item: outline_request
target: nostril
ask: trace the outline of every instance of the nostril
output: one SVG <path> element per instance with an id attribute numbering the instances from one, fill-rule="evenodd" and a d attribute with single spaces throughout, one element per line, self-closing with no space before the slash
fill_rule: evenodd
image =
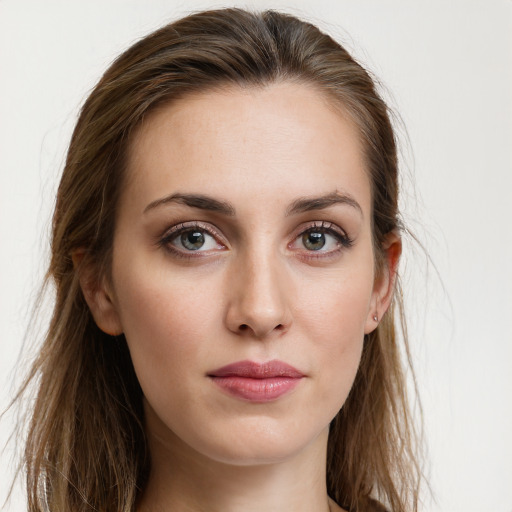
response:
<path id="1" fill-rule="evenodd" d="M 245 331 L 250 328 L 249 327 L 247 324 L 240 324 L 239 329 L 241 331 Z M 284 330 L 284 326 L 283 324 L 279 324 L 273 329 L 276 330 L 280 330 L 278 331 Z"/>

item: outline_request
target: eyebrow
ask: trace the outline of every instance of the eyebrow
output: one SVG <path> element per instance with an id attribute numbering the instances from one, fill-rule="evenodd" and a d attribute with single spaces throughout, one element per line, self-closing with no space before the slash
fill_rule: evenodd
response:
<path id="1" fill-rule="evenodd" d="M 152 202 L 144 208 L 144 213 L 160 206 L 175 203 L 183 204 L 187 206 L 215 212 L 230 216 L 235 216 L 235 209 L 229 203 L 217 200 L 208 196 L 197 194 L 188 194 L 176 193 L 159 199 Z"/>
<path id="2" fill-rule="evenodd" d="M 145 207 L 144 213 L 161 206 L 174 203 L 183 204 L 187 206 L 215 212 L 230 216 L 235 216 L 235 209 L 230 203 L 218 200 L 208 196 L 199 194 L 191 194 L 175 193 L 152 202 Z M 351 206 L 363 216 L 362 208 L 356 200 L 348 194 L 336 191 L 322 196 L 306 197 L 299 198 L 292 202 L 286 212 L 286 216 L 305 212 L 325 209 L 334 205 L 341 204 Z"/>
<path id="3" fill-rule="evenodd" d="M 325 195 L 317 197 L 306 197 L 300 198 L 294 201 L 287 210 L 286 214 L 287 216 L 310 211 L 321 210 L 337 204 L 342 204 L 350 206 L 357 210 L 363 217 L 363 211 L 360 205 L 353 197 L 346 193 L 335 191 L 335 192 Z"/>

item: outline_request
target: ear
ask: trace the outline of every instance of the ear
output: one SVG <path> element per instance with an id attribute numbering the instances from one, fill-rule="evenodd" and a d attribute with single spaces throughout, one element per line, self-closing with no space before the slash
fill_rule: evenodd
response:
<path id="1" fill-rule="evenodd" d="M 123 331 L 120 319 L 113 298 L 113 294 L 104 277 L 98 278 L 98 270 L 96 265 L 86 257 L 86 252 L 83 248 L 72 252 L 72 259 L 75 270 L 78 274 L 81 288 L 86 301 L 97 325 L 104 332 L 112 336 L 120 335 Z"/>
<path id="2" fill-rule="evenodd" d="M 383 255 L 383 259 L 375 279 L 369 310 L 365 325 L 365 335 L 375 330 L 391 303 L 395 287 L 398 265 L 402 250 L 401 238 L 398 232 L 394 230 L 386 235 L 382 249 Z"/>

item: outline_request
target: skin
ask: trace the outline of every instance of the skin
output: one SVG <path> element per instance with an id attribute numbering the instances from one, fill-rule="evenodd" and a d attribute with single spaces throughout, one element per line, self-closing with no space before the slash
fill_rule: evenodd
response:
<path id="1" fill-rule="evenodd" d="M 328 425 L 344 403 L 353 382 L 360 360 L 364 334 L 372 331 L 390 303 L 400 241 L 392 238 L 386 248 L 386 269 L 376 277 L 371 232 L 371 194 L 358 133 L 354 125 L 311 87 L 283 82 L 262 88 L 232 88 L 190 96 L 162 108 L 147 118 L 134 137 L 116 222 L 111 279 L 93 287 L 83 284 L 85 294 L 98 326 L 110 334 L 124 333 L 145 398 L 146 426 L 152 459 L 151 476 L 139 504 L 138 511 L 314 511 L 342 510 L 327 497 L 324 479 Z M 228 395 L 207 376 L 215 369 L 240 360 L 263 362 L 275 359 L 287 362 L 305 375 L 292 391 L 268 403 L 256 403 Z M 231 215 L 165 199 L 174 194 L 199 194 L 230 205 Z M 337 195 L 345 200 L 321 208 L 289 212 L 299 199 Z M 176 227 L 182 224 L 205 235 L 205 244 L 196 250 L 186 249 Z M 325 245 L 312 249 L 302 235 L 309 230 Z"/>

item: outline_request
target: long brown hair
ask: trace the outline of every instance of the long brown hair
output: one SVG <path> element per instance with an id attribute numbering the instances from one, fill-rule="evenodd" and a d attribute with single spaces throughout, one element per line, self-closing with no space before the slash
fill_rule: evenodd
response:
<path id="1" fill-rule="evenodd" d="M 111 65 L 85 102 L 72 137 L 60 186 L 53 220 L 52 257 L 46 280 L 55 286 L 56 300 L 48 333 L 27 381 L 37 381 L 38 391 L 30 423 L 25 455 L 29 508 L 30 512 L 133 511 L 138 494 L 143 489 L 150 465 L 143 425 L 142 393 L 131 362 L 124 336 L 110 337 L 96 326 L 80 289 L 79 278 L 80 268 L 73 266 L 72 253 L 85 249 L 84 260 L 96 266 L 98 279 L 109 275 L 114 227 L 128 144 L 136 127 L 154 108 L 192 93 L 224 86 L 261 87 L 277 81 L 293 81 L 314 87 L 350 115 L 361 133 L 373 199 L 373 235 L 378 269 L 386 234 L 399 229 L 397 159 L 397 149 L 389 112 L 368 73 L 339 44 L 312 25 L 291 16 L 272 11 L 252 13 L 237 8 L 196 13 L 164 27 L 134 44 Z M 416 453 L 416 437 L 408 405 L 402 355 L 410 365 L 400 297 L 396 292 L 394 302 L 375 331 L 366 336 L 361 363 L 349 397 L 331 425 L 328 445 L 327 486 L 330 497 L 351 511 L 379 510 L 376 499 L 395 512 L 417 510 L 421 472 Z M 401 346 L 395 327 L 403 332 Z"/>

